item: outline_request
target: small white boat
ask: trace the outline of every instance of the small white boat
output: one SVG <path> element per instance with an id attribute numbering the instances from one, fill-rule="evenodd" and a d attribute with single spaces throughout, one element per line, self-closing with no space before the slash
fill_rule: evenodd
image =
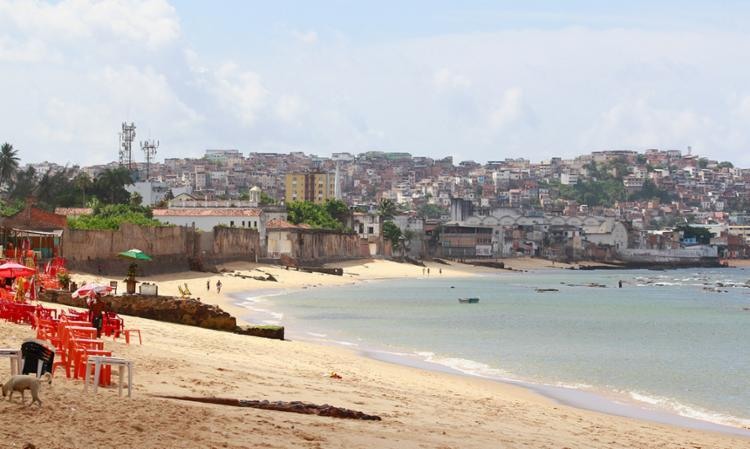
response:
<path id="1" fill-rule="evenodd" d="M 479 298 L 477 297 L 469 297 L 467 298 L 458 298 L 459 303 L 477 303 L 479 302 Z"/>

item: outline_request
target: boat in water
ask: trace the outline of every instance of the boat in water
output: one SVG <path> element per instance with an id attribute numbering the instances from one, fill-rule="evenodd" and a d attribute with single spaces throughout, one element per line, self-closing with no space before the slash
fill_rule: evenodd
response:
<path id="1" fill-rule="evenodd" d="M 479 298 L 477 297 L 469 297 L 467 298 L 458 298 L 459 303 L 477 303 L 479 302 Z"/>

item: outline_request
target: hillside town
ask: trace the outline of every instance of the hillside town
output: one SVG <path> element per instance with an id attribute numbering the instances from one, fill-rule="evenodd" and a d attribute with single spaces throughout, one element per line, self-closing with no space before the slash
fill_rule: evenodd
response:
<path id="1" fill-rule="evenodd" d="M 304 224 L 288 223 L 286 205 L 304 200 L 320 205 L 330 200 L 342 200 L 349 209 L 342 231 L 357 234 L 361 246 L 353 256 L 409 256 L 417 259 L 430 258 L 471 259 L 533 256 L 562 261 L 601 260 L 676 261 L 685 256 L 690 263 L 705 259 L 746 257 L 750 225 L 748 198 L 749 169 L 735 168 L 731 162 L 711 160 L 677 150 L 597 151 L 570 159 L 557 158 L 536 162 L 521 158 L 477 162 L 469 160 L 455 162 L 451 156 L 439 159 L 394 152 L 334 153 L 329 158 L 297 152 L 287 154 L 243 152 L 236 149 L 208 149 L 202 158 L 167 158 L 162 162 L 132 162 L 133 184 L 125 188 L 153 210 L 153 217 L 161 222 L 211 231 L 216 225 L 258 230 L 261 255 L 272 259 L 293 253 L 289 246 L 274 240 L 280 238 L 270 231 L 280 229 L 308 232 Z M 74 167 L 69 176 L 79 172 L 94 180 L 106 170 L 122 166 L 122 161 L 104 165 Z M 64 169 L 52 163 L 34 164 L 37 174 Z M 89 212 L 86 208 L 61 208 L 57 212 L 71 217 Z M 398 226 L 398 236 L 389 238 L 383 231 L 386 220 Z M 393 211 L 383 217 L 382 203 L 393 205 Z M 708 230 L 705 235 L 690 230 Z"/>

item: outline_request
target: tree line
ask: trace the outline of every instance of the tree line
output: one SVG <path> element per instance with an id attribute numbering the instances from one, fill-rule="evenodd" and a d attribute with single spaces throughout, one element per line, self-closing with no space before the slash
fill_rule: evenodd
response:
<path id="1" fill-rule="evenodd" d="M 23 170 L 20 169 L 20 159 L 15 148 L 7 142 L 0 146 L 0 190 L 2 194 L 3 210 L 7 212 L 22 208 L 27 197 L 34 197 L 38 207 L 51 211 L 58 207 L 93 207 L 99 204 L 129 204 L 131 195 L 124 187 L 133 183 L 130 172 L 124 167 L 106 169 L 93 180 L 85 173 L 66 167 L 62 169 L 40 172 L 30 166 Z"/>

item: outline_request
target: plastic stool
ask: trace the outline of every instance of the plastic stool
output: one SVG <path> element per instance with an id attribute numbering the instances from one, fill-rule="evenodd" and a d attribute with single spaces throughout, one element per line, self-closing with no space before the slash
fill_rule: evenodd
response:
<path id="1" fill-rule="evenodd" d="M 123 332 L 125 336 L 125 340 L 127 345 L 128 343 L 129 345 L 131 332 L 133 333 L 137 333 L 138 335 L 139 340 L 139 344 L 142 345 L 142 342 L 141 333 L 139 329 L 125 329 Z"/>

